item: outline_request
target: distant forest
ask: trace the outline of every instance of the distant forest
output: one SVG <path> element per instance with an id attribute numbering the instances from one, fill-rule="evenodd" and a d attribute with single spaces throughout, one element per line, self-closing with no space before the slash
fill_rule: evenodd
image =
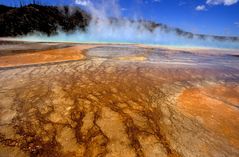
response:
<path id="1" fill-rule="evenodd" d="M 87 26 L 90 20 L 90 15 L 81 9 L 77 7 L 61 6 L 63 7 L 51 6 L 45 6 L 34 1 L 32 4 L 25 5 L 20 0 L 19 6 L 15 7 L 0 5 L 0 36 L 3 37 L 10 36 L 25 35 L 29 33 L 36 32 L 40 32 L 49 35 L 49 36 L 57 33 L 57 30 L 60 29 L 66 32 L 71 32 L 77 29 L 84 30 Z"/>
<path id="2" fill-rule="evenodd" d="M 17 6 L 8 6 L 0 5 L 0 37 L 13 37 L 17 36 L 26 35 L 30 33 L 39 32 L 45 34 L 49 36 L 57 34 L 58 30 L 68 33 L 72 33 L 77 30 L 86 31 L 87 28 L 91 20 L 91 15 L 84 10 L 79 7 L 75 6 L 51 6 L 42 4 L 40 1 L 35 0 L 27 1 L 29 2 L 19 0 L 19 4 L 14 4 Z M 152 32 L 156 29 L 166 32 L 172 32 L 180 36 L 188 38 L 198 38 L 203 40 L 209 38 L 216 40 L 223 41 L 228 41 L 239 42 L 239 37 L 235 37 L 217 36 L 212 35 L 196 34 L 182 30 L 182 29 L 170 27 L 167 25 L 150 21 L 138 20 L 138 21 L 127 19 L 122 19 L 108 18 L 112 23 L 116 24 L 126 20 L 132 23 L 136 23 L 145 27 L 148 31 Z"/>

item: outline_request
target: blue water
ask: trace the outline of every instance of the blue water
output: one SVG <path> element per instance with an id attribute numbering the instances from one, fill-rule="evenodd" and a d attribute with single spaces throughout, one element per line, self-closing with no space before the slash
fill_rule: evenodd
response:
<path id="1" fill-rule="evenodd" d="M 102 27 L 103 28 L 95 28 L 89 29 L 87 33 L 78 31 L 70 34 L 65 34 L 67 33 L 60 32 L 56 35 L 48 37 L 48 36 L 37 33 L 22 37 L 18 38 L 21 40 L 37 41 L 44 42 L 64 42 L 87 43 L 132 43 L 141 44 L 160 45 L 164 45 L 182 47 L 197 47 L 216 48 L 235 49 L 239 49 L 239 41 L 221 41 L 215 40 L 211 38 L 206 38 L 205 40 L 201 39 L 195 37 L 191 39 L 181 36 L 179 36 L 173 33 L 169 33 L 163 32 L 158 30 L 154 32 L 144 31 L 146 30 L 140 30 L 133 27 L 132 28 L 128 27 L 111 28 L 107 29 Z"/>

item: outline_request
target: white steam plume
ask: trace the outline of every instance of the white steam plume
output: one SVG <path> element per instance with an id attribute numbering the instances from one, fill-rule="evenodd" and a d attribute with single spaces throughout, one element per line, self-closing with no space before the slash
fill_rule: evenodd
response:
<path id="1" fill-rule="evenodd" d="M 78 3 L 84 6 L 88 11 L 91 15 L 92 18 L 86 31 L 82 31 L 78 30 L 71 34 L 64 33 L 63 31 L 59 31 L 57 35 L 48 37 L 39 33 L 35 33 L 22 38 L 22 39 L 26 40 L 45 41 L 50 41 L 55 42 L 59 41 L 70 42 L 90 42 L 115 43 L 113 42 L 122 43 L 134 43 L 155 44 L 166 45 L 183 46 L 192 47 L 196 46 L 201 47 L 232 48 L 239 49 L 239 40 L 234 41 L 230 40 L 226 37 L 218 38 L 218 37 L 199 35 L 195 35 L 191 33 L 183 32 L 180 30 L 175 29 L 162 25 L 160 25 L 153 27 L 152 23 L 149 23 L 137 20 L 135 21 L 123 19 L 121 16 L 121 10 L 119 4 L 117 0 L 102 0 L 97 3 L 93 3 L 89 0 L 83 1 L 78 1 Z"/>

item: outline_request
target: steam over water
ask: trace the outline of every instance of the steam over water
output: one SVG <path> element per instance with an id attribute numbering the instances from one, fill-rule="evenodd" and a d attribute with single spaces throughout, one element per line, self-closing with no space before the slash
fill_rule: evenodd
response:
<path id="1" fill-rule="evenodd" d="M 156 27 L 152 29 L 147 26 L 144 22 L 136 20 L 132 21 L 124 19 L 122 21 L 120 10 L 118 5 L 117 0 L 110 1 L 106 1 L 109 3 L 102 3 L 94 4 L 89 1 L 86 1 L 87 3 L 86 9 L 91 13 L 92 19 L 86 31 L 85 32 L 78 30 L 74 32 L 69 34 L 59 30 L 57 35 L 48 37 L 48 36 L 38 33 L 34 33 L 20 38 L 24 40 L 51 42 L 63 42 L 104 43 L 137 43 L 141 44 L 164 45 L 174 46 L 191 47 L 205 47 L 222 48 L 239 49 L 239 38 L 234 39 L 229 37 L 224 37 L 218 38 L 214 36 L 209 36 L 205 35 L 201 36 L 186 32 L 179 32 L 174 28 L 167 27 L 161 25 Z M 108 18 L 110 16 L 121 20 L 112 21 L 112 19 Z M 114 11 L 112 14 L 112 9 Z"/>
<path id="2" fill-rule="evenodd" d="M 206 39 L 193 38 L 193 39 L 177 35 L 173 33 L 167 33 L 157 30 L 154 32 L 141 31 L 137 30 L 134 26 L 132 27 L 118 27 L 116 28 L 109 26 L 104 28 L 91 27 L 87 33 L 77 31 L 71 34 L 67 34 L 63 32 L 59 32 L 59 34 L 54 36 L 48 37 L 44 35 L 40 34 L 35 34 L 27 36 L 22 38 L 24 40 L 39 41 L 58 42 L 81 42 L 86 43 L 84 42 L 91 43 L 135 43 L 163 45 L 175 46 L 190 47 L 205 47 L 224 48 L 239 49 L 239 41 L 218 41 L 214 39 L 210 38 Z"/>

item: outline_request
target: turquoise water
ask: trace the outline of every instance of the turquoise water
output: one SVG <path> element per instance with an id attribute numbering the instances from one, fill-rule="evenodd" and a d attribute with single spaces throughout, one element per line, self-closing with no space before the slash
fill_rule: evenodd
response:
<path id="1" fill-rule="evenodd" d="M 126 27 L 128 28 L 126 29 L 123 27 L 119 27 L 119 29 L 115 29 L 111 28 L 107 29 L 103 28 L 93 29 L 89 29 L 87 33 L 78 31 L 70 34 L 65 34 L 67 33 L 60 32 L 56 35 L 50 37 L 39 33 L 35 33 L 24 37 L 19 37 L 20 40 L 36 41 L 45 42 L 64 42 L 87 43 L 128 43 L 143 44 L 158 45 L 162 45 L 182 47 L 197 47 L 216 48 L 235 49 L 239 49 L 239 41 L 231 41 L 227 40 L 223 41 L 215 40 L 209 37 L 204 40 L 196 37 L 192 38 L 192 39 L 174 34 L 169 32 L 167 33 L 159 30 L 152 32 L 147 31 L 143 30 L 141 31 L 138 29 Z"/>

